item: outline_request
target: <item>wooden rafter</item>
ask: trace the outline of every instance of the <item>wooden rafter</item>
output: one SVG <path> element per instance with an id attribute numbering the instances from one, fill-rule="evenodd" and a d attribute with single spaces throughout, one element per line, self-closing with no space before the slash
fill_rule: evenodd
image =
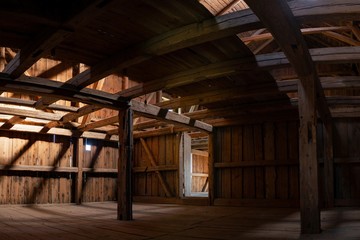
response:
<path id="1" fill-rule="evenodd" d="M 353 39 L 342 34 L 336 33 L 337 32 L 333 32 L 329 31 L 331 32 L 323 32 L 322 34 L 328 37 L 330 37 L 344 43 L 348 44 L 352 46 L 360 46 L 360 41 L 356 40 Z"/>
<path id="2" fill-rule="evenodd" d="M 316 34 L 329 32 L 340 31 L 349 31 L 350 29 L 350 27 L 346 26 L 335 26 L 331 27 L 325 27 L 309 28 L 305 28 L 301 29 L 301 31 L 303 35 Z M 262 33 L 264 34 L 260 34 L 247 37 L 243 37 L 240 39 L 244 42 L 257 41 L 264 40 L 273 39 L 273 37 L 271 33 Z"/>
<path id="3" fill-rule="evenodd" d="M 4 104 L 15 105 L 20 106 L 33 107 L 36 102 L 37 101 L 32 100 L 28 100 L 16 98 L 14 98 L 0 97 L 0 103 Z M 61 111 L 68 112 L 77 112 L 79 108 L 75 107 L 68 106 L 56 104 L 52 104 L 50 105 L 49 105 L 48 109 Z"/>
<path id="4" fill-rule="evenodd" d="M 360 29 L 358 25 L 353 23 L 348 27 L 350 27 L 357 40 L 360 41 Z"/>
<path id="5" fill-rule="evenodd" d="M 102 90 L 104 82 L 104 79 L 103 79 L 99 81 L 94 83 L 93 85 L 93 89 L 95 89 Z M 90 114 L 86 114 L 88 115 L 84 115 L 81 123 L 81 126 L 83 126 L 88 123 L 90 118 Z"/>
<path id="6" fill-rule="evenodd" d="M 116 123 L 118 122 L 118 116 L 115 116 L 111 117 L 104 119 L 91 123 L 85 125 L 85 126 L 78 128 L 81 131 L 86 131 L 94 129 L 100 127 Z"/>
<path id="7" fill-rule="evenodd" d="M 319 78 L 323 89 L 345 89 L 350 88 L 348 89 L 360 88 L 360 77 L 358 76 L 338 76 L 334 77 L 321 77 Z M 298 79 L 293 79 L 289 80 L 277 81 L 278 89 L 282 92 L 288 93 L 293 92 L 297 92 L 298 88 Z"/>
<path id="8" fill-rule="evenodd" d="M 232 8 L 234 7 L 242 1 L 243 0 L 233 0 L 231 3 L 226 6 L 215 15 L 218 16 L 222 15 L 226 13 Z"/>
<path id="9" fill-rule="evenodd" d="M 48 52 L 55 47 L 67 37 L 73 33 L 73 29 L 75 29 L 83 25 L 93 18 L 96 15 L 102 12 L 103 9 L 106 4 L 100 4 L 105 0 L 97 0 L 95 1 L 73 17 L 59 26 L 55 29 L 46 30 L 39 35 L 40 36 L 35 37 L 33 41 L 28 43 L 28 45 L 19 52 L 12 61 L 8 64 L 4 70 L 4 72 L 10 74 L 12 78 L 18 78 L 22 74 L 30 67 L 41 58 L 50 53 Z"/>
<path id="10" fill-rule="evenodd" d="M 189 118 L 189 117 L 170 111 L 167 109 L 161 108 L 157 106 L 146 104 L 133 100 L 131 102 L 131 109 L 138 114 L 147 117 L 157 119 L 163 121 L 168 122 L 187 128 L 195 129 L 207 132 L 211 132 L 212 130 L 212 126 L 203 122 Z"/>
<path id="11" fill-rule="evenodd" d="M 182 86 L 209 79 L 238 74 L 239 73 L 253 71 L 257 69 L 262 70 L 267 70 L 267 69 L 284 67 L 289 65 L 289 61 L 283 52 L 277 52 L 275 53 L 257 55 L 253 58 L 243 59 L 245 58 L 240 58 L 212 64 L 188 70 L 151 81 L 145 83 L 141 83 L 136 86 L 130 88 L 119 92 L 118 95 L 123 97 L 132 98 L 136 97 L 162 89 L 164 90 Z M 360 47 L 340 47 L 338 48 L 322 48 L 309 50 L 313 61 L 323 63 L 356 62 L 360 60 Z"/>
<path id="12" fill-rule="evenodd" d="M 2 73 L 0 76 L 1 81 L 0 90 L 11 92 L 20 93 L 29 93 L 30 90 L 34 94 L 41 96 L 48 96 L 55 97 L 59 99 L 64 99 L 72 101 L 82 102 L 98 106 L 109 107 L 115 109 L 117 109 L 127 104 L 127 100 L 106 92 L 89 89 L 85 89 L 79 90 L 70 85 L 65 84 L 60 82 L 39 78 L 29 77 L 24 77 L 20 78 L 15 81 L 7 74 Z"/>
<path id="13" fill-rule="evenodd" d="M 5 130 L 3 129 L 7 129 L 7 130 L 12 128 L 16 123 L 19 123 L 23 121 L 26 117 L 19 116 L 15 116 L 11 118 L 4 123 L 0 128 L 0 129 Z"/>
<path id="14" fill-rule="evenodd" d="M 17 116 L 22 117 L 30 117 L 34 118 L 47 120 L 56 121 L 60 120 L 63 116 L 63 114 L 50 113 L 37 110 L 26 109 L 10 107 L 6 106 L 0 106 L 0 112 L 1 114 L 5 114 Z"/>
<path id="15" fill-rule="evenodd" d="M 255 29 L 262 25 L 251 10 L 244 10 L 235 13 L 208 19 L 200 23 L 196 23 L 172 30 L 164 34 L 155 37 L 123 52 L 117 53 L 105 60 L 98 63 L 75 77 L 70 79 L 67 83 L 78 88 L 83 88 L 113 73 L 142 62 L 149 59 L 153 56 L 161 55 L 187 47 L 233 35 L 242 32 Z M 328 4 L 321 3 L 308 0 L 303 1 L 299 4 L 293 3 L 293 9 L 294 14 L 299 20 L 304 21 L 311 19 L 316 16 L 319 21 L 333 18 L 334 16 L 348 18 L 351 12 L 356 13 L 360 12 L 360 3 L 354 0 L 340 1 L 338 0 Z M 40 101 L 37 105 L 40 109 L 45 105 L 53 104 L 53 100 L 49 101 L 45 99 Z M 348 9 L 349 1 L 352 5 L 352 9 Z"/>
<path id="16" fill-rule="evenodd" d="M 185 107 L 195 105 L 205 105 L 211 103 L 224 101 L 237 99 L 237 100 L 241 99 L 245 99 L 253 97 L 269 95 L 275 95 L 280 93 L 274 84 L 260 84 L 262 85 L 257 85 L 250 87 L 240 87 L 234 88 L 218 89 L 199 94 L 192 96 L 188 96 L 174 99 L 167 101 L 162 102 L 158 104 L 160 106 L 164 108 L 168 108 L 173 109 L 181 107 Z"/>

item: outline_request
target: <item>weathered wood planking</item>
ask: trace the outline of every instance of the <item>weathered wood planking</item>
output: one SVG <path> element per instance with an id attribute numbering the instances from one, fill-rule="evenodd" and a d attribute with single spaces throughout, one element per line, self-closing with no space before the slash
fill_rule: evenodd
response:
<path id="1" fill-rule="evenodd" d="M 0 204 L 49 203 L 69 203 L 74 200 L 73 189 L 75 175 L 72 167 L 75 165 L 73 140 L 68 137 L 49 135 L 41 135 L 25 133 L 11 133 L 3 131 L 0 134 L 1 143 L 0 148 L 1 157 L 0 162 L 2 169 L 0 172 Z M 112 172 L 104 173 L 91 169 L 85 173 L 83 199 L 85 201 L 93 201 L 116 200 L 115 190 L 116 186 L 116 174 Z M 112 168 L 116 169 L 117 149 L 117 144 L 108 142 L 90 140 L 93 144 L 91 152 L 83 152 L 84 162 L 89 167 L 93 158 L 94 161 L 94 167 L 107 170 Z M 13 170 L 10 165 L 16 165 Z M 98 147 L 101 151 L 95 151 Z"/>
<path id="2" fill-rule="evenodd" d="M 140 171 L 133 172 L 134 178 L 134 182 L 133 191 L 135 196 L 161 197 L 163 198 L 167 196 L 156 172 L 157 171 L 147 171 L 151 166 L 148 160 L 148 155 L 141 143 L 137 138 L 134 142 L 134 168 L 144 168 L 145 172 L 138 172 Z M 167 135 L 144 138 L 143 140 L 149 148 L 154 158 L 154 163 L 158 166 L 179 166 L 179 150 L 180 138 L 175 134 L 172 135 Z M 163 180 L 172 195 L 179 193 L 178 187 L 179 177 L 177 170 L 168 170 L 164 169 L 160 172 Z"/>
<path id="3" fill-rule="evenodd" d="M 298 152 L 298 123 L 295 121 L 284 121 L 275 123 L 269 122 L 261 124 L 245 125 L 221 128 L 217 129 L 215 164 L 215 181 L 217 189 L 215 196 L 215 201 L 233 203 L 240 202 L 236 200 L 256 199 L 268 200 L 270 205 L 280 201 L 288 201 L 290 207 L 299 197 Z M 260 201 L 253 201 L 253 205 L 257 205 Z M 232 164 L 224 164 L 227 161 Z"/>
<path id="4" fill-rule="evenodd" d="M 96 170 L 101 168 L 106 169 L 112 169 L 116 170 L 117 166 L 118 152 L 117 143 L 111 142 L 100 141 L 93 139 L 86 139 L 84 144 L 91 145 L 90 151 L 83 151 L 83 164 L 82 162 L 84 168 L 90 168 L 90 171 L 86 171 L 84 174 L 83 187 L 83 193 L 82 198 L 83 202 L 91 202 L 106 201 L 110 200 L 113 201 L 117 199 L 116 192 L 116 172 L 111 173 L 111 172 L 106 173 L 96 172 Z"/>
<path id="5" fill-rule="evenodd" d="M 191 192 L 201 192 L 205 185 L 205 190 L 206 188 L 207 190 L 206 181 L 207 183 L 208 173 L 208 156 L 200 155 L 193 151 L 192 156 L 192 171 Z"/>
<path id="6" fill-rule="evenodd" d="M 65 137 L 59 137 L 55 140 L 51 136 L 39 135 L 24 133 L 13 133 L 1 132 L 1 148 L 2 155 L 0 162 L 7 166 L 0 173 L 1 188 L 0 201 L 2 203 L 20 204 L 29 203 L 67 203 L 71 202 L 71 189 L 72 179 L 69 173 L 49 171 L 42 171 L 34 172 L 26 171 L 32 166 L 37 167 L 46 166 L 56 168 L 59 162 L 70 163 L 69 160 L 72 153 L 72 145 L 69 138 Z M 25 166 L 22 171 L 11 171 L 11 165 Z M 64 165 L 67 167 L 71 165 Z"/>
<path id="7" fill-rule="evenodd" d="M 334 134 L 333 140 L 334 166 L 334 190 L 335 206 L 339 204 L 342 206 L 350 206 L 360 199 L 360 177 L 359 179 L 360 171 L 358 160 L 360 156 L 359 144 L 360 138 L 360 123 L 352 119 L 339 119 L 334 122 L 333 134 Z"/>

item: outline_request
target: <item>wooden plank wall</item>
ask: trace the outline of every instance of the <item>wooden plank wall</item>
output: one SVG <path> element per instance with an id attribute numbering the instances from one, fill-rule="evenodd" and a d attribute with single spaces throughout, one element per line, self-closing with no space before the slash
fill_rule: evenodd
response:
<path id="1" fill-rule="evenodd" d="M 15 132 L 0 131 L 0 163 L 1 167 L 0 174 L 0 204 L 54 203 L 69 203 L 74 202 L 74 196 L 75 180 L 77 169 L 75 166 L 73 139 L 63 136 L 45 135 Z M 118 156 L 117 143 L 89 140 L 89 142 L 92 146 L 90 151 L 84 151 L 83 164 L 84 169 L 83 196 L 83 202 L 116 200 L 116 192 L 117 160 Z"/>
<path id="2" fill-rule="evenodd" d="M 40 172 L 26 170 L 22 171 L 14 171 L 9 167 L 5 167 L 5 170 L 0 170 L 0 204 L 7 204 L 42 203 L 68 203 L 72 201 L 72 187 L 73 180 L 71 173 L 63 172 Z M 23 166 L 50 166 L 55 169 L 58 167 L 70 167 L 72 163 L 73 150 L 70 138 L 50 135 L 38 135 L 26 133 L 11 133 L 1 131 L 0 134 L 0 164 L 8 166 L 20 165 Z"/>
<path id="3" fill-rule="evenodd" d="M 116 188 L 117 190 L 117 174 L 118 146 L 118 142 L 107 142 L 98 140 L 90 139 L 84 139 L 84 146 L 88 143 L 91 147 L 91 151 L 83 151 L 83 163 L 82 165 L 84 169 L 88 168 L 91 170 L 83 172 L 83 193 L 82 198 L 83 202 L 91 202 L 114 201 L 117 199 Z"/>
<path id="4" fill-rule="evenodd" d="M 179 154 L 180 134 L 173 135 L 163 135 L 144 139 L 147 145 L 150 149 L 154 157 L 156 165 L 165 169 L 159 171 L 172 196 L 170 197 L 174 197 L 178 196 L 179 174 L 178 175 L 179 159 Z M 160 181 L 157 171 L 147 171 L 151 165 L 149 158 L 146 153 L 140 139 L 134 139 L 134 168 L 143 169 L 142 171 L 134 171 L 134 179 L 133 190 L 134 196 L 151 197 L 158 197 L 163 198 L 167 197 Z M 166 170 L 166 166 L 176 166 L 176 169 Z"/>
<path id="5" fill-rule="evenodd" d="M 192 171 L 191 192 L 203 192 L 201 191 L 207 192 L 208 186 L 207 187 L 208 169 L 208 156 L 204 154 L 197 154 L 200 152 L 194 151 L 196 152 L 192 152 Z M 208 152 L 203 152 L 206 153 Z"/>
<path id="6" fill-rule="evenodd" d="M 360 132 L 360 122 L 356 119 L 336 119 L 333 132 L 334 132 L 333 142 L 334 148 L 334 188 L 335 206 L 360 206 Z"/>
<path id="7" fill-rule="evenodd" d="M 215 177 L 215 204 L 224 205 L 261 206 L 297 206 L 299 197 L 298 152 L 298 123 L 294 121 L 270 122 L 261 124 L 245 125 L 219 128 L 215 137 L 215 151 L 214 155 Z"/>

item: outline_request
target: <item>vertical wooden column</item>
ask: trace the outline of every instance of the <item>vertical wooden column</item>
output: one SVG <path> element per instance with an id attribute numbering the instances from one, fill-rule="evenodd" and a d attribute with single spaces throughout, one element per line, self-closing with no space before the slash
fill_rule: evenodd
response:
<path id="1" fill-rule="evenodd" d="M 118 220 L 132 220 L 132 178 L 131 174 L 132 170 L 132 156 L 133 146 L 132 123 L 132 111 L 130 108 L 119 110 L 119 148 L 118 171 L 118 184 L 117 188 L 118 192 Z"/>
<path id="2" fill-rule="evenodd" d="M 325 203 L 326 207 L 331 208 L 334 206 L 334 175 L 333 154 L 333 131 L 332 124 L 330 123 L 325 123 L 324 126 L 324 171 L 325 193 Z"/>
<path id="3" fill-rule="evenodd" d="M 316 128 L 317 124 L 316 101 L 316 91 L 315 84 L 311 76 L 301 78 L 298 85 L 299 103 L 299 116 L 300 120 L 299 135 L 299 151 L 300 173 L 300 200 L 301 222 L 301 232 L 307 234 L 320 233 L 320 221 L 319 198 L 318 173 L 317 148 L 316 139 L 317 141 L 317 133 Z"/>
<path id="4" fill-rule="evenodd" d="M 185 187 L 184 172 L 184 139 L 183 134 L 179 134 L 178 132 L 176 139 L 177 137 L 177 139 L 176 143 L 180 146 L 178 148 L 179 164 L 178 177 L 179 181 L 178 190 L 179 197 L 181 198 L 185 196 L 184 185 Z"/>
<path id="5" fill-rule="evenodd" d="M 191 175 L 192 170 L 191 151 L 191 138 L 187 133 L 183 133 L 183 156 L 184 166 L 183 164 L 184 170 L 184 189 L 185 189 L 184 193 L 186 197 L 187 197 L 191 196 L 192 184 L 192 173 Z"/>
<path id="6" fill-rule="evenodd" d="M 127 76 L 123 76 L 122 79 L 122 90 L 128 89 L 129 87 L 129 80 Z"/>
<path id="7" fill-rule="evenodd" d="M 156 94 L 156 103 L 158 103 L 162 102 L 162 91 L 160 90 L 161 91 L 157 91 Z"/>
<path id="8" fill-rule="evenodd" d="M 214 128 L 212 133 L 208 136 L 208 182 L 209 185 L 208 189 L 209 205 L 214 205 L 215 193 L 215 170 L 214 166 L 215 158 L 215 152 L 214 139 L 216 135 L 216 129 Z"/>
<path id="9" fill-rule="evenodd" d="M 82 201 L 83 183 L 83 161 L 84 151 L 83 138 L 77 138 L 77 141 L 75 147 L 76 165 L 78 169 L 78 171 L 76 176 L 76 180 L 75 199 L 75 203 L 79 205 Z"/>
<path id="10" fill-rule="evenodd" d="M 1 48 L 0 49 L 0 71 L 3 71 L 5 67 L 6 63 L 5 56 L 5 48 L 3 47 Z"/>

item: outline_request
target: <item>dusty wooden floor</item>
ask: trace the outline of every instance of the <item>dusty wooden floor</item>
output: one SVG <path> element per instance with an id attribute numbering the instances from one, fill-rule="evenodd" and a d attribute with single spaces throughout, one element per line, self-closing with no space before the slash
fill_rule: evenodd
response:
<path id="1" fill-rule="evenodd" d="M 360 239 L 360 209 L 340 208 L 322 212 L 322 221 L 323 231 L 321 235 L 307 236 L 299 236 L 299 212 L 295 209 L 284 209 L 217 207 L 170 205 L 134 204 L 134 221 L 122 222 L 116 220 L 116 204 L 111 202 L 105 203 L 93 203 L 80 206 L 70 205 L 40 205 L 32 207 L 16 206 L 0 206 L 0 240 L 52 240 L 97 239 L 101 240 L 116 239 L 159 239 L 163 240 L 208 239 Z"/>

